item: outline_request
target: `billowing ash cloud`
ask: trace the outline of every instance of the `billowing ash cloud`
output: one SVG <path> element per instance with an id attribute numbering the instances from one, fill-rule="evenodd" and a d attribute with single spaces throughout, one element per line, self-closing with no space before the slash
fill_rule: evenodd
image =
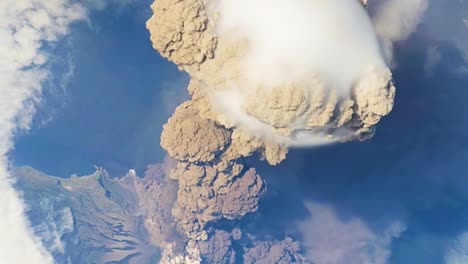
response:
<path id="1" fill-rule="evenodd" d="M 266 5 L 261 1 L 249 2 L 235 1 L 208 2 L 204 1 L 163 1 L 154 5 L 155 16 L 148 22 L 154 46 L 163 56 L 167 57 L 192 76 L 199 89 L 192 89 L 193 96 L 202 98 L 198 105 L 204 117 L 216 121 L 227 128 L 241 130 L 250 136 L 284 145 L 314 145 L 367 137 L 373 133 L 373 129 L 380 119 L 392 110 L 395 90 L 390 72 L 380 51 L 379 42 L 370 19 L 364 9 L 358 2 L 335 0 L 326 2 L 297 0 L 287 2 L 275 1 Z"/>
<path id="2" fill-rule="evenodd" d="M 245 252 L 242 263 L 251 264 L 286 263 L 309 264 L 313 263 L 300 254 L 301 246 L 291 238 L 287 238 L 280 241 L 276 240 L 270 241 L 258 241 L 254 242 L 252 247 L 244 248 Z"/>
<path id="3" fill-rule="evenodd" d="M 233 263 L 233 254 L 227 249 L 219 256 L 210 255 L 210 241 L 226 241 L 220 244 L 238 243 L 243 245 L 244 261 L 256 263 L 260 251 L 264 259 L 280 263 L 302 260 L 300 245 L 290 239 L 282 241 L 259 241 L 249 234 L 236 233 L 229 235 L 215 226 L 220 221 L 227 221 L 234 225 L 235 221 L 257 210 L 259 201 L 267 186 L 254 169 L 246 165 L 243 159 L 255 155 L 274 166 L 285 159 L 289 147 L 318 145 L 355 139 L 365 139 L 373 135 L 375 125 L 392 110 L 395 93 L 391 73 L 381 52 L 380 42 L 365 8 L 357 1 L 340 0 L 320 1 L 250 1 L 158 0 L 152 6 L 155 15 L 147 22 L 154 48 L 189 74 L 191 79 L 188 89 L 192 98 L 178 107 L 163 129 L 161 144 L 178 163 L 171 173 L 171 178 L 178 181 L 179 189 L 172 213 L 178 231 L 186 241 L 183 252 L 178 254 L 171 244 L 165 250 L 163 263 L 197 263 L 207 257 L 212 258 L 208 263 Z"/>
<path id="4" fill-rule="evenodd" d="M 251 139 L 238 131 L 233 132 L 211 120 L 201 117 L 200 112 L 194 101 L 187 101 L 178 107 L 173 115 L 165 126 L 161 138 L 161 145 L 169 151 L 167 152 L 179 161 L 170 174 L 171 178 L 178 181 L 179 187 L 176 200 L 172 212 L 178 230 L 188 241 L 182 254 L 171 247 L 167 247 L 161 263 L 184 263 L 201 261 L 209 252 L 216 253 L 219 249 L 207 251 L 206 247 L 222 232 L 213 228 L 209 224 L 222 219 L 233 220 L 239 219 L 247 214 L 257 210 L 259 200 L 265 189 L 265 183 L 256 172 L 254 168 L 250 168 L 242 163 L 242 158 L 258 152 L 266 159 L 273 164 L 284 159 L 286 150 L 275 145 L 266 144 L 258 140 Z M 220 261 L 208 263 L 234 263 Z M 231 235 L 237 237 L 241 235 Z"/>

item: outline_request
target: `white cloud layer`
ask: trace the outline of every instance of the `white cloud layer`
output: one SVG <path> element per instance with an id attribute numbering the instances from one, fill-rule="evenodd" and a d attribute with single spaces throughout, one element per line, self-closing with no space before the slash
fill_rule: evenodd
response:
<path id="1" fill-rule="evenodd" d="M 136 0 L 86 0 L 79 2 L 68 0 L 0 0 L 0 194 L 0 263 L 32 263 L 36 264 L 53 263 L 53 259 L 35 235 L 25 215 L 25 206 L 20 195 L 13 187 L 14 181 L 8 172 L 9 166 L 8 153 L 14 148 L 14 138 L 17 133 L 29 130 L 36 110 L 36 105 L 41 101 L 42 89 L 42 84 L 51 77 L 52 73 L 48 71 L 47 66 L 49 57 L 45 49 L 48 44 L 59 41 L 69 33 L 71 23 L 88 19 L 88 10 L 100 10 L 111 4 L 119 8 Z M 64 75 L 63 80 L 70 77 Z"/>
<path id="2" fill-rule="evenodd" d="M 9 163 L 7 155 L 12 148 L 15 133 L 28 130 L 35 112 L 35 106 L 40 100 L 42 90 L 41 85 L 48 78 L 50 73 L 44 68 L 48 57 L 43 49 L 44 43 L 57 41 L 68 33 L 70 24 L 86 17 L 86 10 L 80 5 L 71 3 L 67 0 L 1 0 L 0 5 L 0 163 L 0 225 L 0 263 L 32 263 L 37 264 L 52 263 L 53 259 L 34 235 L 32 230 L 24 213 L 26 209 L 20 196 L 12 186 L 14 180 L 10 176 L 8 170 Z"/>
<path id="3" fill-rule="evenodd" d="M 222 0 L 216 2 L 220 15 L 218 30 L 223 34 L 235 32 L 240 32 L 249 40 L 249 50 L 244 62 L 245 76 L 255 83 L 268 83 L 281 84 L 302 79 L 306 76 L 314 76 L 319 73 L 329 86 L 338 88 L 346 93 L 352 88 L 352 84 L 361 78 L 369 68 L 386 68 L 372 24 L 366 12 L 357 1 L 339 0 L 318 1 L 300 0 L 281 1 L 277 0 L 258 0 L 254 1 L 242 0 L 234 1 Z"/>

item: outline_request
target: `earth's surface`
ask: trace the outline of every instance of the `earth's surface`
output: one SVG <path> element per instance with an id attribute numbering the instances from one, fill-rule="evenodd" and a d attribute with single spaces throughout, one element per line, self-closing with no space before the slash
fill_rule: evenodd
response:
<path id="1" fill-rule="evenodd" d="M 408 263 L 447 264 L 468 264 L 468 43 L 468 4 L 461 0 L 446 2 L 434 0 L 417 30 L 407 39 L 395 44 L 393 76 L 397 89 L 394 110 L 379 123 L 374 138 L 361 142 L 356 141 L 311 148 L 292 148 L 284 162 L 275 167 L 249 157 L 242 161 L 262 176 L 268 191 L 260 200 L 258 210 L 238 219 L 220 219 L 208 225 L 219 233 L 200 247 L 202 263 L 271 263 L 366 264 L 404 264 Z M 14 149 L 9 152 L 15 188 L 22 194 L 33 231 L 57 263 L 135 263 L 142 264 L 157 263 L 163 257 L 161 237 L 170 241 L 185 240 L 173 230 L 167 230 L 172 224 L 171 205 L 175 200 L 177 186 L 169 176 L 169 167 L 173 165 L 160 145 L 162 127 L 177 106 L 189 97 L 186 88 L 190 78 L 153 50 L 145 23 L 152 14 L 147 0 L 111 3 L 85 1 L 90 7 L 88 23 L 73 23 L 66 38 L 45 48 L 52 50 L 51 79 L 44 89 L 42 100 L 29 132 L 16 137 Z"/>

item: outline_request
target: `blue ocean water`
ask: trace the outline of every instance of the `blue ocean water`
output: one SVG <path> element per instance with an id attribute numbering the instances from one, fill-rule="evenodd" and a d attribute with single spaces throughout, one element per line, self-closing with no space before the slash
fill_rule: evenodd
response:
<path id="1" fill-rule="evenodd" d="M 44 104 L 46 108 L 40 108 L 35 124 L 29 134 L 23 135 L 17 139 L 16 148 L 11 156 L 15 166 L 29 165 L 52 175 L 68 176 L 75 173 L 84 175 L 92 173 L 95 165 L 105 167 L 111 175 L 120 176 L 131 168 L 143 171 L 147 164 L 163 160 L 164 154 L 159 145 L 159 139 L 162 126 L 178 104 L 186 97 L 185 93 L 188 77 L 163 58 L 153 49 L 144 23 L 151 13 L 147 3 L 139 3 L 117 12 L 113 10 L 96 12 L 91 18 L 91 24 L 82 23 L 74 27 L 68 40 L 59 46 L 60 53 L 72 59 L 74 73 L 69 82 L 65 92 L 56 92 L 62 78 L 56 77 L 45 92 Z M 59 67 L 67 67 L 63 61 L 55 70 L 56 75 L 63 75 L 67 72 Z M 44 125 L 40 124 L 51 114 L 52 120 Z"/>

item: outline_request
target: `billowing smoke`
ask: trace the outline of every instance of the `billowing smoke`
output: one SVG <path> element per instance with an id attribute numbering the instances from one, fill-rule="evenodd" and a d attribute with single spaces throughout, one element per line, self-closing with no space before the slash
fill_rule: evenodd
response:
<path id="1" fill-rule="evenodd" d="M 206 2 L 202 1 L 181 1 L 164 8 L 167 3 L 159 3 L 154 6 L 156 15 L 149 23 L 155 48 L 192 76 L 194 82 L 199 82 L 200 89 L 193 90 L 194 96 L 204 98 L 202 103 L 204 117 L 214 120 L 227 128 L 239 129 L 254 137 L 284 145 L 315 145 L 366 137 L 372 134 L 375 124 L 392 109 L 395 89 L 371 21 L 365 10 L 358 2 L 334 0 L 324 3 L 320 1 L 275 1 L 266 5 L 261 1 L 249 2 L 247 11 L 242 8 L 248 5 L 241 1 Z"/>
<path id="2" fill-rule="evenodd" d="M 384 58 L 380 51 L 378 39 L 371 22 L 364 8 L 356 1 L 337 0 L 329 1 L 226 1 L 215 2 L 213 9 L 219 16 L 213 29 L 218 37 L 218 50 L 226 48 L 235 53 L 225 59 L 229 66 L 224 65 L 217 74 L 225 75 L 223 83 L 215 83 L 206 89 L 215 90 L 212 100 L 215 110 L 225 113 L 234 124 L 249 131 L 264 132 L 263 136 L 288 145 L 314 145 L 357 137 L 369 132 L 375 121 L 363 120 L 365 115 L 383 116 L 391 110 L 393 99 L 393 89 Z M 363 109 L 364 113 L 357 113 L 358 103 L 365 106 L 366 102 L 357 102 L 362 94 L 381 92 L 378 109 Z M 205 74 L 196 76 L 207 83 Z M 207 78 L 212 79 L 212 71 Z"/>
<path id="3" fill-rule="evenodd" d="M 210 263 L 235 263 L 235 252 L 231 252 L 231 244 L 236 243 L 242 248 L 245 263 L 257 263 L 255 252 L 259 252 L 273 263 L 310 263 L 301 254 L 301 246 L 289 238 L 282 241 L 262 241 L 236 227 L 235 221 L 256 211 L 261 197 L 266 190 L 266 184 L 253 168 L 245 164 L 245 158 L 255 155 L 274 166 L 285 159 L 290 146 L 310 146 L 371 137 L 378 122 L 392 110 L 395 89 L 378 36 L 362 2 L 345 0 L 240 1 L 176 0 L 158 0 L 152 6 L 155 15 L 147 22 L 154 48 L 189 74 L 191 79 L 188 89 L 192 99 L 181 104 L 163 128 L 161 144 L 178 163 L 169 176 L 180 184 L 172 212 L 177 231 L 184 237 L 185 245 L 178 247 L 169 243 L 164 250 L 163 263 L 197 263 L 204 260 Z M 227 227 L 220 229 L 215 224 L 223 220 Z M 227 245 L 217 250 L 210 249 L 211 245 Z"/>

